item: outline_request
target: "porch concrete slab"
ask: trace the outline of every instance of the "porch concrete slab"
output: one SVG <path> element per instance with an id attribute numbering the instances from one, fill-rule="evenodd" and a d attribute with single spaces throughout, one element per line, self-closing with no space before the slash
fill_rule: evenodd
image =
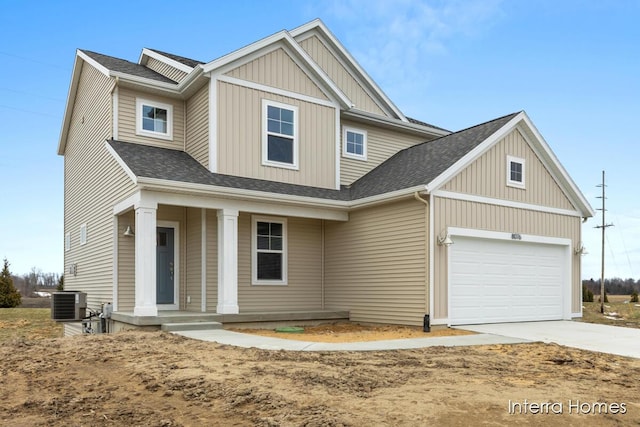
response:
<path id="1" fill-rule="evenodd" d="M 631 357 L 640 358 L 640 329 L 588 323 L 576 321 L 544 321 L 540 322 L 530 322 L 491 324 L 458 326 L 457 328 L 481 333 L 526 340 L 535 341 L 550 342 L 570 347 L 599 352 Z"/>
<path id="2" fill-rule="evenodd" d="M 525 339 L 487 334 L 481 334 L 427 338 L 420 338 L 344 343 L 328 343 L 301 341 L 279 338 L 267 337 L 224 330 L 209 330 L 207 331 L 176 331 L 172 333 L 190 338 L 247 348 L 256 348 L 268 350 L 313 351 L 377 351 L 422 348 L 436 346 L 460 346 L 525 343 L 530 341 Z"/>

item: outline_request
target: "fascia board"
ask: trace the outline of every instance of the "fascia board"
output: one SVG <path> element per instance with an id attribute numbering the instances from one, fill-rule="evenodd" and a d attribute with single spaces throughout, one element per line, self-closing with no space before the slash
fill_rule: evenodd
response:
<path id="1" fill-rule="evenodd" d="M 156 80 L 140 77 L 125 73 L 113 71 L 109 71 L 109 76 L 118 78 L 120 80 L 127 82 L 133 83 L 133 84 L 158 90 L 162 90 L 175 95 L 180 95 L 181 93 L 179 86 L 174 84 L 156 81 Z"/>
<path id="2" fill-rule="evenodd" d="M 524 117 L 524 112 L 520 112 L 513 118 L 481 143 L 457 161 L 438 176 L 428 183 L 426 187 L 428 192 L 432 193 L 437 190 L 442 186 L 488 150 L 515 127 Z"/>
<path id="3" fill-rule="evenodd" d="M 409 122 L 405 122 L 390 118 L 355 109 L 352 109 L 341 113 L 346 118 L 364 122 L 372 122 L 382 126 L 405 130 L 414 133 L 422 135 L 428 134 L 434 136 L 440 137 L 450 135 L 451 132 L 444 130 L 425 126 Z"/>
<path id="4" fill-rule="evenodd" d="M 105 142 L 105 147 L 107 151 L 111 154 L 114 159 L 134 184 L 137 184 L 137 177 L 129 167 L 124 161 L 111 146 L 106 140 Z"/>
<path id="5" fill-rule="evenodd" d="M 569 199 L 581 210 L 585 217 L 593 217 L 596 213 L 561 163 L 546 141 L 537 129 L 526 113 L 522 111 L 523 117 L 520 127 L 525 133 L 531 147 L 549 170 Z"/>
<path id="6" fill-rule="evenodd" d="M 59 141 L 57 153 L 59 155 L 64 155 L 66 147 L 66 142 L 68 135 L 68 131 L 70 124 L 73 107 L 75 102 L 76 94 L 83 62 L 84 61 L 83 57 L 79 55 L 79 51 L 78 50 L 74 59 L 74 63 L 71 80 L 66 101 L 65 110 Z"/>
<path id="7" fill-rule="evenodd" d="M 339 54 L 349 63 L 359 76 L 358 80 L 362 80 L 386 105 L 388 109 L 396 115 L 398 119 L 404 122 L 408 122 L 408 120 L 404 115 L 368 74 L 359 64 L 355 58 L 350 54 L 333 34 L 320 19 L 316 19 L 293 30 L 289 33 L 295 38 L 307 32 L 314 30 L 319 31 Z"/>
<path id="8" fill-rule="evenodd" d="M 306 67 L 308 71 L 312 73 L 319 82 L 321 86 L 324 86 L 329 92 L 329 96 L 339 102 L 342 107 L 346 109 L 351 108 L 354 104 L 335 84 L 302 48 L 298 44 L 291 36 L 291 35 L 284 30 L 235 51 L 202 66 L 204 73 L 217 74 L 222 74 L 231 69 L 243 65 L 242 58 L 249 58 L 253 59 L 253 55 L 264 50 L 267 54 L 267 49 L 271 46 L 276 46 L 282 42 L 288 49 L 289 54 L 293 53 L 301 60 Z"/>
<path id="9" fill-rule="evenodd" d="M 163 62 L 172 67 L 184 72 L 188 74 L 193 70 L 193 68 L 175 60 L 147 48 L 143 48 L 138 63 L 142 65 L 145 57 L 153 58 L 159 61 Z"/>
<path id="10" fill-rule="evenodd" d="M 108 77 L 110 77 L 110 70 L 86 54 L 82 51 L 78 49 L 77 52 L 77 56 L 83 59 L 83 60 L 91 65 L 103 74 Z"/>

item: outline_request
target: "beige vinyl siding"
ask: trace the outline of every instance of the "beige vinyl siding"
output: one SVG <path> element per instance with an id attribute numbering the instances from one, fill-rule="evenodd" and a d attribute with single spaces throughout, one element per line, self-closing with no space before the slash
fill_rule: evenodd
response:
<path id="1" fill-rule="evenodd" d="M 496 144 L 487 152 L 457 175 L 443 187 L 444 190 L 477 195 L 563 209 L 576 210 L 554 179 L 517 129 L 516 129 Z M 507 156 L 517 157 L 525 160 L 525 189 L 516 188 L 507 186 Z"/>
<path id="2" fill-rule="evenodd" d="M 326 188 L 335 188 L 336 125 L 335 109 L 333 108 L 218 81 L 218 173 Z M 262 99 L 271 100 L 298 107 L 299 171 L 262 165 Z"/>
<path id="3" fill-rule="evenodd" d="M 92 308 L 99 308 L 100 304 L 113 301 L 113 242 L 114 227 L 113 204 L 132 193 L 134 185 L 105 147 L 105 141 L 111 137 L 112 128 L 111 91 L 115 82 L 85 63 L 82 68 L 77 93 L 71 118 L 64 159 L 64 233 L 71 233 L 71 250 L 64 252 L 65 289 L 88 292 L 88 305 Z M 80 246 L 80 224 L 87 224 L 87 244 Z M 77 264 L 77 275 L 69 274 L 70 264 Z"/>
<path id="4" fill-rule="evenodd" d="M 218 244 L 217 240 L 218 232 L 218 224 L 217 211 L 213 210 L 206 210 L 206 227 L 207 231 L 206 252 L 206 266 L 207 288 L 206 296 L 207 302 L 207 312 L 217 312 L 218 280 Z"/>
<path id="5" fill-rule="evenodd" d="M 118 260 L 117 264 L 118 272 L 118 288 L 117 290 L 118 302 L 117 311 L 133 311 L 135 303 L 135 237 L 131 236 L 123 236 L 128 225 L 135 231 L 135 215 L 133 210 L 118 216 Z"/>
<path id="6" fill-rule="evenodd" d="M 179 82 L 187 76 L 187 73 L 163 62 L 158 60 L 154 58 L 148 58 L 147 67 L 172 80 L 176 82 Z"/>
<path id="7" fill-rule="evenodd" d="M 424 315 L 428 312 L 426 249 L 427 217 L 425 204 L 412 199 L 351 212 L 349 222 L 325 222 L 325 307 L 329 309 L 350 310 L 350 319 L 356 321 L 414 325 L 422 325 Z"/>
<path id="8" fill-rule="evenodd" d="M 306 39 L 300 43 L 301 47 L 309 54 L 320 67 L 354 104 L 356 109 L 380 115 L 387 115 L 383 110 L 334 55 L 315 35 Z"/>
<path id="9" fill-rule="evenodd" d="M 324 100 L 328 100 L 328 98 L 322 91 L 292 59 L 281 47 L 252 61 L 228 72 L 226 75 L 260 84 L 285 90 L 310 96 Z"/>
<path id="10" fill-rule="evenodd" d="M 201 311 L 202 291 L 202 210 L 197 208 L 186 208 L 186 270 L 186 295 L 190 298 L 190 302 L 185 301 L 186 311 Z"/>
<path id="11" fill-rule="evenodd" d="M 296 218 L 287 218 L 288 252 L 288 285 L 251 285 L 251 278 L 251 227 L 252 215 L 241 212 L 238 221 L 238 301 L 241 313 L 254 311 L 315 310 L 322 308 L 322 224 L 320 220 Z"/>
<path id="12" fill-rule="evenodd" d="M 184 150 L 184 101 L 161 97 L 145 93 L 136 92 L 127 88 L 119 87 L 118 112 L 118 139 L 129 142 L 135 142 L 165 148 Z M 136 97 L 171 105 L 173 106 L 173 136 L 172 140 L 136 135 L 136 120 L 138 120 L 136 109 Z"/>
<path id="13" fill-rule="evenodd" d="M 81 335 L 82 333 L 82 327 L 80 323 L 65 323 L 64 325 L 63 336 L 67 337 L 72 336 Z"/>
<path id="14" fill-rule="evenodd" d="M 185 151 L 193 157 L 205 167 L 209 168 L 209 85 L 207 84 L 192 96 L 186 103 L 186 119 L 187 123 Z"/>
<path id="15" fill-rule="evenodd" d="M 447 199 L 436 197 L 434 202 L 434 239 L 449 227 L 456 227 L 506 232 L 540 236 L 567 238 L 572 240 L 572 248 L 578 247 L 581 237 L 581 219 L 577 217 L 533 211 L 466 201 Z M 442 246 L 435 245 L 434 258 L 434 319 L 440 319 L 447 318 L 447 275 L 448 271 L 446 249 Z M 580 312 L 580 259 L 572 253 L 572 312 Z"/>
<path id="16" fill-rule="evenodd" d="M 341 185 L 350 185 L 399 151 L 430 139 L 427 137 L 404 134 L 386 129 L 349 121 L 343 120 L 340 134 L 341 140 Z M 362 130 L 367 131 L 367 161 L 354 159 L 342 156 L 344 140 L 342 141 L 345 126 Z"/>

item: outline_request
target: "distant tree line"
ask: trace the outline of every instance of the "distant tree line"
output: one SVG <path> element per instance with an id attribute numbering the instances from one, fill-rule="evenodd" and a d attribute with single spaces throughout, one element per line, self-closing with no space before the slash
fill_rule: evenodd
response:
<path id="1" fill-rule="evenodd" d="M 640 280 L 616 278 L 605 279 L 604 285 L 606 294 L 613 295 L 630 295 L 635 292 L 640 292 Z M 594 280 L 594 278 L 582 281 L 583 288 L 587 289 L 597 296 L 600 295 L 600 279 Z"/>
<path id="2" fill-rule="evenodd" d="M 62 276 L 56 273 L 45 273 L 33 266 L 29 273 L 22 275 L 12 275 L 13 283 L 15 287 L 23 297 L 32 297 L 36 291 L 45 289 L 48 291 L 55 291 L 63 279 Z"/>

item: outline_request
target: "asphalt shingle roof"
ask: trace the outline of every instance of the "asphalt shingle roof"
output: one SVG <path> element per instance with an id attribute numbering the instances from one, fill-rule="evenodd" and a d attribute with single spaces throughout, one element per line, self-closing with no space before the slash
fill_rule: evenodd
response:
<path id="1" fill-rule="evenodd" d="M 142 65 L 121 59 L 86 50 L 80 50 L 106 68 L 113 71 L 129 74 L 134 76 L 146 78 L 161 82 L 177 84 L 176 82 Z"/>
<path id="2" fill-rule="evenodd" d="M 457 161 L 484 141 L 519 113 L 514 113 L 446 136 L 435 140 L 415 145 L 399 152 L 358 180 L 350 187 L 343 187 L 339 190 L 335 190 L 220 174 L 210 172 L 186 152 L 114 140 L 109 141 L 110 145 L 136 176 L 181 182 L 193 183 L 259 191 L 265 192 L 343 201 L 354 200 L 427 184 L 437 177 Z"/>
<path id="3" fill-rule="evenodd" d="M 413 118 L 409 117 L 406 117 L 409 122 L 412 123 L 437 129 L 442 130 L 447 132 L 451 131 L 438 126 Z"/>
<path id="4" fill-rule="evenodd" d="M 199 61 L 188 58 L 173 54 L 165 52 L 155 49 L 147 48 L 150 50 L 160 54 L 166 57 L 174 60 L 188 66 L 193 68 L 197 66 L 197 65 L 204 64 L 204 62 Z"/>

